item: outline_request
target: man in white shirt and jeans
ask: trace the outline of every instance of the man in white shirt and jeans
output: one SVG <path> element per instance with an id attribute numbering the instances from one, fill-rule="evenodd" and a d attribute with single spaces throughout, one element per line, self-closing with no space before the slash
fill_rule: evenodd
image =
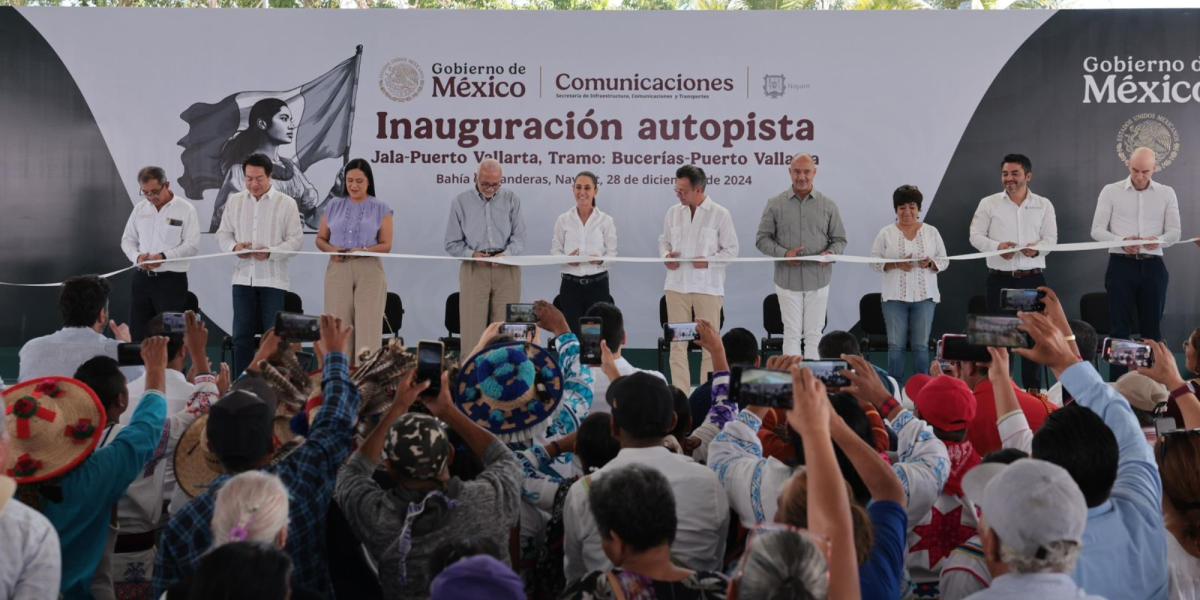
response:
<path id="1" fill-rule="evenodd" d="M 247 189 L 230 196 L 222 216 L 221 224 L 216 234 L 222 252 L 255 251 L 239 255 L 233 276 L 233 373 L 238 376 L 246 369 L 255 351 L 254 336 L 273 326 L 276 313 L 283 310 L 285 293 L 289 288 L 288 264 L 292 255 L 278 251 L 295 251 L 301 248 L 303 237 L 298 208 L 294 199 L 271 187 L 272 162 L 265 154 L 252 154 L 242 164 Z"/>
<path id="2" fill-rule="evenodd" d="M 1137 316 L 1138 332 L 1145 339 L 1163 340 L 1160 325 L 1165 305 L 1169 275 L 1164 264 L 1162 245 L 1177 242 L 1181 234 L 1180 214 L 1176 194 L 1172 187 L 1151 180 L 1157 164 L 1153 149 L 1139 146 L 1128 159 L 1129 178 L 1106 185 L 1100 192 L 1091 230 L 1092 239 L 1099 241 L 1125 240 L 1143 242 L 1110 249 L 1105 281 L 1110 313 L 1112 337 L 1128 339 L 1133 332 L 1133 316 Z M 1119 373 L 1111 374 L 1115 378 L 1125 371 L 1124 367 L 1118 367 Z"/>
<path id="3" fill-rule="evenodd" d="M 675 193 L 680 203 L 668 209 L 659 241 L 660 256 L 667 258 L 691 258 L 704 260 L 687 261 L 668 261 L 664 264 L 669 271 L 664 285 L 669 323 L 680 323 L 706 320 L 719 326 L 724 294 L 725 263 L 711 263 L 706 259 L 737 258 L 738 240 L 730 212 L 706 195 L 706 175 L 700 167 L 685 165 L 676 171 Z M 692 387 L 686 342 L 671 343 L 670 358 L 671 383 L 689 394 Z M 712 368 L 710 355 L 704 351 L 701 364 L 700 381 L 705 380 Z"/>
<path id="4" fill-rule="evenodd" d="M 121 242 L 122 251 L 137 268 L 133 273 L 129 324 L 133 341 L 140 341 L 146 334 L 146 324 L 153 317 L 164 312 L 181 312 L 186 308 L 188 287 L 188 261 L 181 261 L 165 263 L 152 261 L 191 257 L 198 253 L 199 229 L 195 208 L 186 199 L 174 197 L 163 169 L 155 166 L 147 166 L 140 170 L 137 177 L 143 199 L 135 205 L 125 227 Z"/>
<path id="5" fill-rule="evenodd" d="M 1033 289 L 1047 284 L 1044 275 L 1046 253 L 1032 248 L 1037 245 L 1057 244 L 1057 226 L 1054 208 L 1049 199 L 1030 192 L 1029 184 L 1033 177 L 1031 160 L 1023 154 L 1007 154 L 1002 161 L 1002 183 L 1005 191 L 987 196 L 981 200 L 970 224 L 970 244 L 982 253 L 1006 249 L 1013 251 L 986 258 L 989 273 L 986 284 L 986 299 L 988 312 L 1000 311 L 1000 289 Z M 1040 367 L 1025 359 L 1022 363 L 1022 383 L 1025 388 L 1040 388 Z"/>
<path id="6" fill-rule="evenodd" d="M 658 371 L 639 369 L 623 357 L 621 352 L 627 341 L 622 312 L 616 305 L 608 302 L 597 302 L 586 311 L 585 316 L 602 318 L 601 335 L 603 344 L 607 346 L 613 357 L 615 366 L 620 376 L 624 376 L 639 372 L 648 373 L 666 382 L 665 376 Z M 606 399 L 606 395 L 611 381 L 602 368 L 592 366 L 591 370 L 593 377 L 593 400 L 590 412 L 611 412 L 611 408 Z"/>

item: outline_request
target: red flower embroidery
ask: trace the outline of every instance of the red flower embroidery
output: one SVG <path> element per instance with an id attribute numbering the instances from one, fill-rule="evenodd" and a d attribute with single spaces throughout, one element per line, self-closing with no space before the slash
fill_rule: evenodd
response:
<path id="1" fill-rule="evenodd" d="M 96 426 L 92 423 L 91 419 L 82 418 L 74 425 L 68 425 L 65 429 L 65 436 L 71 438 L 75 444 L 80 444 L 86 442 L 92 437 L 96 430 Z"/>
<path id="2" fill-rule="evenodd" d="M 27 439 L 32 435 L 30 421 L 36 417 L 51 423 L 58 417 L 55 412 L 40 406 L 37 400 L 32 396 L 24 396 L 16 401 L 13 405 L 9 406 L 6 412 L 15 416 L 17 420 L 17 439 Z"/>
<path id="3" fill-rule="evenodd" d="M 63 392 L 57 382 L 44 382 L 39 384 L 35 388 L 34 393 L 39 396 L 46 395 L 55 398 L 59 397 Z"/>
<path id="4" fill-rule="evenodd" d="M 27 453 L 20 456 L 15 463 L 13 468 L 9 470 L 9 475 L 16 477 L 28 477 L 32 475 L 42 468 L 43 463 L 33 458 Z"/>

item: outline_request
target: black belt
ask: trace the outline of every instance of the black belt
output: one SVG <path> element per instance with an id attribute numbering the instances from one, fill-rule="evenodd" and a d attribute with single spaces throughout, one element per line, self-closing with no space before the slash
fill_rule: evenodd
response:
<path id="1" fill-rule="evenodd" d="M 994 274 L 1009 276 L 1015 278 L 1021 278 L 1043 274 L 1043 268 L 1033 268 L 1035 269 L 1023 270 L 1017 270 L 1009 271 L 994 269 L 989 269 L 990 272 Z"/>
<path id="2" fill-rule="evenodd" d="M 576 276 L 568 274 L 562 274 L 563 278 L 579 285 L 587 285 L 607 280 L 608 278 L 608 271 L 590 276 Z"/>
<path id="3" fill-rule="evenodd" d="M 1110 253 L 1110 257 L 1116 257 L 1124 259 L 1140 261 L 1144 260 L 1161 259 L 1162 257 L 1158 255 L 1140 253 L 1131 255 L 1129 254 L 1122 254 Z"/>
<path id="4" fill-rule="evenodd" d="M 160 272 L 142 269 L 136 269 L 134 274 L 136 274 L 151 278 L 173 276 L 181 276 L 186 277 L 186 272 L 166 271 Z"/>
<path id="5" fill-rule="evenodd" d="M 123 534 L 118 535 L 114 547 L 114 552 L 120 554 L 142 552 L 150 549 L 155 546 L 158 534 L 158 530 L 153 530 L 148 532 Z"/>

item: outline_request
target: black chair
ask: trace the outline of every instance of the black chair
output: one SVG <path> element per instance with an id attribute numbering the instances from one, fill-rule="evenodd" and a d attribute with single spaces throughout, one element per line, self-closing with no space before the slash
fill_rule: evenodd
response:
<path id="1" fill-rule="evenodd" d="M 782 353 L 784 327 L 778 298 L 778 294 L 773 293 L 763 298 L 762 309 L 763 326 L 767 336 L 761 339 L 760 348 L 760 355 L 765 363 L 768 353 Z"/>
<path id="2" fill-rule="evenodd" d="M 1098 339 L 1107 336 L 1111 331 L 1111 320 L 1107 292 L 1094 292 L 1084 294 L 1079 301 L 1081 320 L 1088 323 L 1096 330 Z"/>
<path id="3" fill-rule="evenodd" d="M 986 297 L 983 295 L 976 295 L 970 297 L 968 301 L 968 306 L 967 310 L 968 314 L 988 314 L 988 310 Z"/>
<path id="4" fill-rule="evenodd" d="M 459 311 L 460 301 L 460 296 L 459 292 L 453 292 L 447 298 L 445 304 L 444 321 L 444 325 L 447 331 L 447 335 L 438 339 L 444 346 L 446 352 L 452 351 L 461 354 L 462 349 L 461 344 L 460 315 Z"/>
<path id="5" fill-rule="evenodd" d="M 664 354 L 669 354 L 670 348 L 670 344 L 664 337 L 660 336 L 657 341 L 657 358 L 658 370 L 664 373 Z M 665 295 L 660 297 L 659 310 L 659 314 L 660 328 L 668 323 L 668 315 L 666 299 Z M 689 341 L 687 347 L 688 353 L 702 350 L 695 341 Z M 718 331 L 723 328 L 724 320 L 724 311 L 722 306 L 719 317 Z M 692 321 L 696 320 L 694 308 L 691 314 Z"/>
<path id="6" fill-rule="evenodd" d="M 383 321 L 382 324 L 382 334 L 385 335 L 391 334 L 394 338 L 399 338 L 399 332 L 402 326 L 403 317 L 405 312 L 401 298 L 398 294 L 391 292 L 387 292 L 386 296 Z"/>
<path id="7" fill-rule="evenodd" d="M 882 309 L 882 295 L 878 293 L 869 293 L 861 297 L 859 304 L 859 320 L 858 324 L 862 334 L 860 341 L 861 352 L 884 351 L 888 349 L 887 331 Z"/>

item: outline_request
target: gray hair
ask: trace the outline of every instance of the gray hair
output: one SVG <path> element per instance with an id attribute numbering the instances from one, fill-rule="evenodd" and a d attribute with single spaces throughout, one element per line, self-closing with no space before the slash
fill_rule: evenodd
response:
<path id="1" fill-rule="evenodd" d="M 211 523 L 213 547 L 233 542 L 255 541 L 273 544 L 282 529 L 287 525 L 289 517 L 288 491 L 278 476 L 263 471 L 246 471 L 235 476 L 225 483 L 217 492 Z"/>
<path id="2" fill-rule="evenodd" d="M 824 600 L 828 594 L 828 566 L 822 550 L 806 537 L 796 531 L 784 530 L 761 530 L 753 533 L 753 538 L 742 560 L 736 582 L 739 598 L 762 600 Z"/>
<path id="3" fill-rule="evenodd" d="M 1129 161 L 1131 162 L 1138 157 L 1145 154 L 1149 154 L 1155 161 L 1157 164 L 1157 153 L 1152 149 L 1148 147 L 1144 146 L 1139 147 L 1135 148 L 1129 157 Z"/>
<path id="4" fill-rule="evenodd" d="M 137 177 L 139 184 L 145 183 L 152 179 L 156 180 L 160 183 L 166 183 L 167 181 L 164 169 L 157 166 L 146 166 L 139 170 Z"/>
<path id="5" fill-rule="evenodd" d="M 487 158 L 479 163 L 478 171 L 482 172 L 486 170 L 493 170 L 502 171 L 502 165 L 498 160 L 491 158 Z"/>
<path id="6" fill-rule="evenodd" d="M 1070 540 L 1052 542 L 1041 547 L 1045 550 L 1044 556 L 1040 558 L 1024 555 L 1004 545 L 1001 540 L 1000 560 L 1013 571 L 1024 574 L 1048 572 L 1049 573 L 1064 573 L 1069 574 L 1073 572 L 1081 552 L 1082 546 L 1078 543 Z"/>

